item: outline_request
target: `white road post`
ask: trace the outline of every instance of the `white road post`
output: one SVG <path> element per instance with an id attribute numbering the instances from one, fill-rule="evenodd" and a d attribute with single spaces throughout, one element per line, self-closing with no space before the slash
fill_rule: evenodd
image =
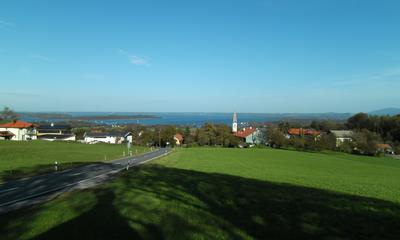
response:
<path id="1" fill-rule="evenodd" d="M 126 168 L 126 170 L 129 170 L 130 162 L 130 160 L 128 160 Z"/>

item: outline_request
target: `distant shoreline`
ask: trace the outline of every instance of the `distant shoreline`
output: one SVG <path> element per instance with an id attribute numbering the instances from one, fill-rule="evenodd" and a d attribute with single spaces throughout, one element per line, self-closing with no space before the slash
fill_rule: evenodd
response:
<path id="1" fill-rule="evenodd" d="M 72 120 L 85 121 L 106 120 L 134 120 L 153 119 L 157 119 L 161 118 L 159 116 L 151 115 L 119 115 L 113 114 L 105 115 L 83 116 L 74 116 L 69 114 L 51 113 L 20 113 L 20 115 L 32 118 L 43 120 L 51 119 L 64 120 Z"/>
<path id="2" fill-rule="evenodd" d="M 90 121 L 91 120 L 131 120 L 150 119 L 157 119 L 161 117 L 150 115 L 106 115 L 104 116 L 87 116 L 73 117 L 70 119 L 75 120 L 86 120 Z"/>

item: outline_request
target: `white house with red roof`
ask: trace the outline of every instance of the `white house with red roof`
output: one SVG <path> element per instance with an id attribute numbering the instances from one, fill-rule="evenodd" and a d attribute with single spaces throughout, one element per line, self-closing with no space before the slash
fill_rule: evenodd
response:
<path id="1" fill-rule="evenodd" d="M 242 142 L 249 144 L 260 144 L 262 141 L 262 136 L 261 131 L 257 128 L 249 127 L 241 129 L 243 130 L 238 130 L 238 120 L 237 113 L 234 113 L 233 117 L 232 126 L 232 131 L 233 135 L 241 139 Z"/>
<path id="2" fill-rule="evenodd" d="M 249 144 L 260 144 L 262 141 L 261 137 L 261 133 L 259 129 L 251 127 L 247 127 L 249 128 L 243 128 L 243 129 L 238 131 L 235 133 L 233 133 L 235 137 L 241 138 L 241 141 L 246 143 Z"/>
<path id="3" fill-rule="evenodd" d="M 173 138 L 174 138 L 175 144 L 178 146 L 182 144 L 183 144 L 184 138 L 182 134 L 178 133 L 176 133 Z"/>
<path id="4" fill-rule="evenodd" d="M 32 140 L 36 140 L 37 138 L 36 125 L 32 123 L 16 120 L 13 121 L 8 123 L 2 124 L 0 124 L 0 133 L 1 131 L 3 136 L 4 135 L 3 139 L 8 139 L 16 141 Z"/>

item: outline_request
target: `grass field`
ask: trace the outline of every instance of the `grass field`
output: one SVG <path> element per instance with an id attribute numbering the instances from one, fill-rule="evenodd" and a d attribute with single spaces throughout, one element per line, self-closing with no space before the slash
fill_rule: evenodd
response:
<path id="1" fill-rule="evenodd" d="M 164 166 L 211 173 L 220 173 L 267 181 L 293 184 L 303 186 L 330 190 L 393 201 L 400 203 L 400 160 L 391 158 L 381 158 L 360 156 L 334 152 L 322 153 L 312 153 L 295 151 L 268 149 L 248 149 L 250 150 L 234 149 L 193 148 L 188 150 L 180 151 L 162 162 Z"/>
<path id="2" fill-rule="evenodd" d="M 168 156 L 125 173 L 114 181 L 94 189 L 69 193 L 47 203 L 0 216 L 0 230 L 2 239 L 188 239 L 397 239 L 400 234 L 400 161 L 388 158 L 374 158 L 334 153 L 321 154 L 267 149 L 238 149 L 194 148 L 192 149 L 180 149 Z"/>
<path id="3" fill-rule="evenodd" d="M 68 142 L 28 141 L 0 141 L 0 182 L 21 177 L 35 175 L 51 171 L 53 170 L 55 160 L 59 163 L 60 170 L 90 162 L 97 162 L 119 158 L 123 157 L 123 151 L 127 151 L 125 145 L 97 144 L 89 145 L 80 143 Z M 135 147 L 134 152 L 142 153 L 148 149 L 141 147 Z"/>

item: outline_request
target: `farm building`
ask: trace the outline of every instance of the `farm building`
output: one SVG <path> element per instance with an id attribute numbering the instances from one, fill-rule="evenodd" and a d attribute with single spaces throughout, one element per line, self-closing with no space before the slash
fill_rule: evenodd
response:
<path id="1" fill-rule="evenodd" d="M 2 138 L 0 135 L 1 138 L 6 139 L 17 141 L 33 140 L 37 140 L 36 133 L 36 125 L 32 123 L 16 120 L 14 120 L 14 121 L 0 125 L 0 132 L 2 132 Z"/>
<path id="2" fill-rule="evenodd" d="M 347 130 L 330 130 L 329 133 L 334 135 L 336 139 L 336 147 L 338 147 L 342 144 L 347 141 L 350 142 L 352 141 L 353 131 Z"/>
<path id="3" fill-rule="evenodd" d="M 84 142 L 87 143 L 91 144 L 98 143 L 119 144 L 121 144 L 125 139 L 123 135 L 122 134 L 106 133 L 85 133 L 84 136 Z"/>
<path id="4" fill-rule="evenodd" d="M 52 123 L 48 125 L 40 125 L 37 129 L 37 138 L 41 140 L 53 141 L 57 140 L 58 141 L 74 141 L 76 140 L 76 136 L 72 133 L 70 125 L 56 125 Z"/>

